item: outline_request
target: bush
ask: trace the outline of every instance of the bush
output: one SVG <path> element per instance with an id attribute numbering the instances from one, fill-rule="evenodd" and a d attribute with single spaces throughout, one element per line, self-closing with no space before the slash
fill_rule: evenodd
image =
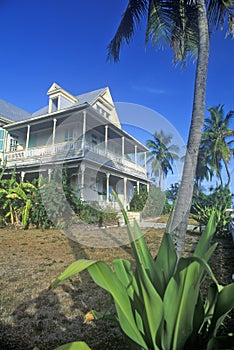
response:
<path id="1" fill-rule="evenodd" d="M 111 208 L 105 207 L 107 208 L 102 209 L 98 203 L 99 202 L 92 202 L 92 204 L 87 203 L 83 203 L 83 205 L 80 212 L 80 219 L 85 222 L 91 224 L 99 225 L 100 227 L 103 226 L 110 224 L 117 224 L 118 222 L 118 214 Z"/>
<path id="2" fill-rule="evenodd" d="M 217 216 L 217 224 L 216 235 L 220 236 L 224 236 L 229 235 L 228 229 L 228 225 L 230 221 L 230 217 L 225 214 L 226 209 L 231 207 L 232 201 L 230 190 L 226 187 L 217 187 L 212 193 L 207 195 L 201 192 L 193 196 L 193 202 L 191 210 L 191 216 L 201 225 L 207 225 L 212 211 L 215 209 Z"/>
<path id="3" fill-rule="evenodd" d="M 133 196 L 130 203 L 130 211 L 142 211 L 144 208 L 146 204 L 148 196 L 148 194 L 146 186 L 140 186 L 139 189 L 139 193 L 138 195 L 136 187 L 134 190 Z"/>
<path id="4" fill-rule="evenodd" d="M 142 215 L 144 217 L 156 217 L 161 215 L 162 214 L 165 203 L 166 196 L 165 193 L 160 190 L 161 189 L 155 186 L 150 186 L 149 190 L 148 197 L 146 204 L 143 210 Z"/>

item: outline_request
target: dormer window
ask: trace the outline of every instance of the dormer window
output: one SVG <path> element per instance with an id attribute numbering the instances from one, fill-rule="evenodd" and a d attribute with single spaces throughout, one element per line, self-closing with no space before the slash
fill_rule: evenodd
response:
<path id="1" fill-rule="evenodd" d="M 48 113 L 51 113 L 68 108 L 73 104 L 78 102 L 78 100 L 72 95 L 63 89 L 58 85 L 55 82 L 50 88 L 47 93 L 49 97 L 49 102 Z"/>
<path id="2" fill-rule="evenodd" d="M 54 98 L 52 98 L 51 100 L 52 104 L 51 102 L 52 105 L 51 108 L 51 112 L 56 112 L 58 109 L 58 97 Z"/>

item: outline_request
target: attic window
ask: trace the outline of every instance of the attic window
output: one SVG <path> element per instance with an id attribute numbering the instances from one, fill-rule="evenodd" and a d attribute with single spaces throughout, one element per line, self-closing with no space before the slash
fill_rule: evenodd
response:
<path id="1" fill-rule="evenodd" d="M 52 105 L 51 112 L 54 112 L 58 110 L 58 97 L 54 98 L 52 98 L 51 101 Z"/>

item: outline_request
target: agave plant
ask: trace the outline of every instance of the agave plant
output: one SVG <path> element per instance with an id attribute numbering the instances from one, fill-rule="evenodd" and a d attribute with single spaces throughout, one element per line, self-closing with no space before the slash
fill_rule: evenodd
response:
<path id="1" fill-rule="evenodd" d="M 170 234 L 170 222 L 167 227 L 156 260 L 152 257 L 146 244 L 142 232 L 135 221 L 134 230 L 129 223 L 127 215 L 120 203 L 126 223 L 136 264 L 134 271 L 129 261 L 124 259 L 117 259 L 113 261 L 113 270 L 106 262 L 82 259 L 72 263 L 49 287 L 53 288 L 61 282 L 84 270 L 88 271 L 95 283 L 111 294 L 114 300 L 119 324 L 134 350 L 178 350 L 196 348 L 209 350 L 218 348 L 218 344 L 230 342 L 230 337 L 217 337 L 217 331 L 226 316 L 234 306 L 234 283 L 222 287 L 216 279 L 208 263 L 209 259 L 216 248 L 217 244 L 210 244 L 216 228 L 215 212 L 212 213 L 208 224 L 192 256 L 178 259 Z M 208 274 L 212 280 L 207 296 L 204 302 L 201 292 L 201 285 L 204 277 Z M 83 345 L 76 343 L 70 343 L 69 347 L 63 348 L 81 350 Z"/>

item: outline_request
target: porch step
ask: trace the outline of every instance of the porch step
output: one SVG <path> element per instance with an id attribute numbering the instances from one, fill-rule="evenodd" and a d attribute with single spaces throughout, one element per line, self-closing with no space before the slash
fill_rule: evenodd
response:
<path id="1" fill-rule="evenodd" d="M 134 212 L 128 211 L 127 213 L 130 224 L 133 225 L 134 223 L 134 218 L 139 224 L 142 220 L 142 217 L 141 212 Z M 118 213 L 119 219 L 119 226 L 124 226 L 125 224 L 124 218 L 122 214 L 123 213 Z"/>

